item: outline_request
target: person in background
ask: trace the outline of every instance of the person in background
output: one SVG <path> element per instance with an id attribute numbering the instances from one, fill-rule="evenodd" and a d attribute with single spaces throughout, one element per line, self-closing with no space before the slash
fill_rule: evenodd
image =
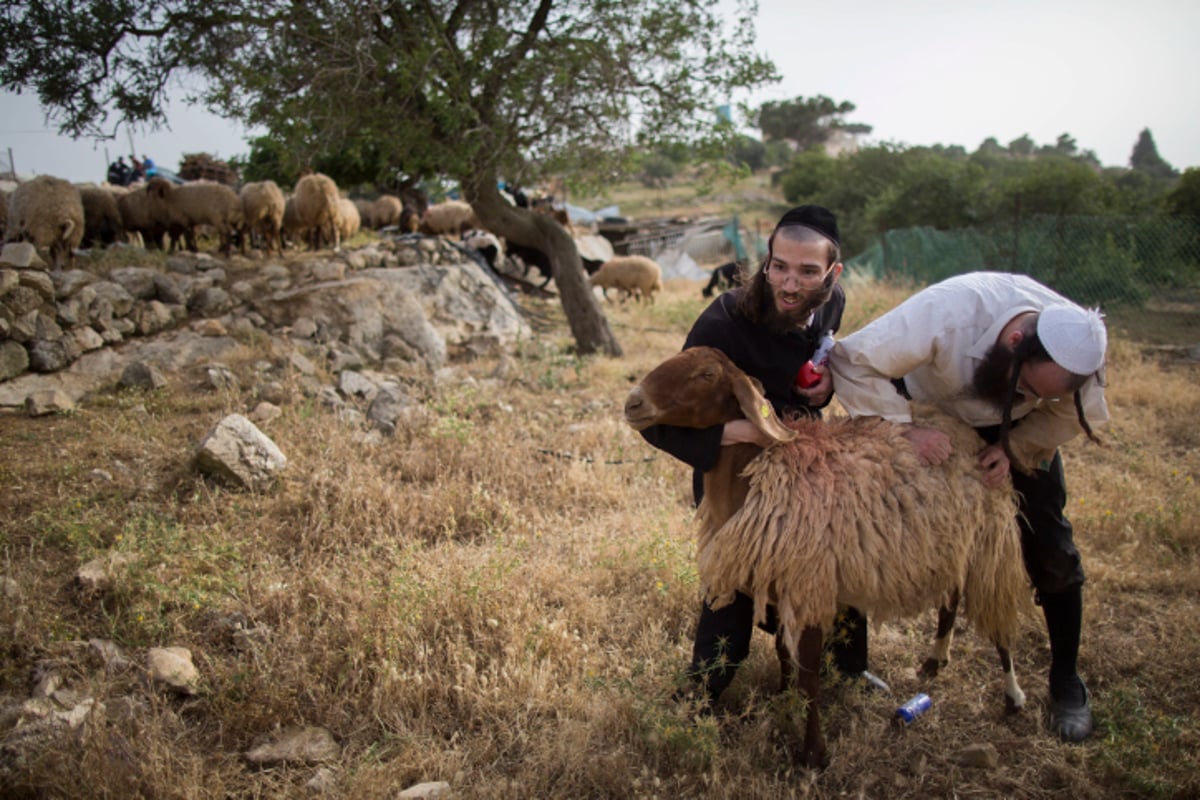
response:
<path id="1" fill-rule="evenodd" d="M 832 383 L 826 371 L 812 388 L 800 389 L 793 384 L 799 369 L 811 358 L 823 335 L 838 331 L 846 300 L 838 280 L 843 268 L 840 257 L 840 236 L 835 216 L 822 206 L 806 205 L 791 209 L 780 219 L 769 240 L 765 264 L 743 285 L 720 295 L 698 317 L 685 340 L 684 347 L 710 346 L 722 350 L 739 368 L 762 383 L 764 394 L 781 418 L 791 414 L 819 417 L 832 396 Z M 703 700 L 709 709 L 733 680 L 736 670 L 748 655 L 754 627 L 753 599 L 739 592 L 732 603 L 716 610 L 702 603 L 688 674 L 693 689 L 703 689 Z M 650 426 L 640 433 L 650 444 L 693 466 L 693 498 L 698 505 L 703 494 L 703 473 L 715 466 L 721 446 L 744 442 L 769 444 L 748 421 L 741 419 L 708 429 L 694 429 L 663 425 Z M 867 633 L 865 616 L 847 608 L 833 646 L 833 660 L 838 670 L 861 681 L 865 687 L 888 691 L 887 685 L 867 671 Z M 772 618 L 763 628 L 773 634 L 777 626 Z"/>
<path id="2" fill-rule="evenodd" d="M 157 169 L 155 163 L 151 158 L 144 154 L 142 155 L 142 165 L 146 179 L 154 177 L 157 173 Z"/>
<path id="3" fill-rule="evenodd" d="M 1046 622 L 1051 654 L 1049 677 L 1051 730 L 1064 741 L 1079 742 L 1091 736 L 1093 725 L 1089 693 L 1076 668 L 1082 628 L 1083 569 L 1069 520 L 1065 516 L 1066 486 L 1059 446 L 1082 434 L 1096 440 L 1092 427 L 1109 421 L 1102 372 L 1108 342 L 1100 312 L 1085 309 L 1025 275 L 979 272 L 954 277 L 924 289 L 835 345 L 829 362 L 839 400 L 852 416 L 877 416 L 910 426 L 905 435 L 924 464 L 939 464 L 950 455 L 949 438 L 938 431 L 912 426 L 910 401 L 929 403 L 974 427 L 987 444 L 977 456 L 981 477 L 988 486 L 1000 486 L 1009 474 L 1019 497 L 1019 522 L 1024 562 Z"/>

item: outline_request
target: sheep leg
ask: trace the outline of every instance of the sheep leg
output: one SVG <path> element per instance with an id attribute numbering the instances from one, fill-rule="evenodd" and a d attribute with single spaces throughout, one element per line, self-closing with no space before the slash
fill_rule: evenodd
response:
<path id="1" fill-rule="evenodd" d="M 938 622 L 933 651 L 923 664 L 919 673 L 924 677 L 935 678 L 942 667 L 948 666 L 949 660 L 949 652 L 953 637 L 953 632 L 960 595 L 959 591 L 955 590 L 948 599 L 946 604 L 938 609 Z"/>
<path id="2" fill-rule="evenodd" d="M 785 691 L 797 681 L 797 664 L 787 646 L 787 637 L 781 633 L 775 637 L 775 646 L 780 666 L 780 692 Z"/>
<path id="3" fill-rule="evenodd" d="M 1026 698 L 1025 694 L 1019 685 L 1016 677 L 1010 650 L 997 641 L 996 646 L 1004 675 L 1005 687 L 1005 703 L 1006 713 L 1013 714 L 1018 712 L 1024 707 Z"/>
<path id="4" fill-rule="evenodd" d="M 798 646 L 797 685 L 807 700 L 807 714 L 805 738 L 802 755 L 803 766 L 812 769 L 823 769 L 828 763 L 828 757 L 820 725 L 818 706 L 820 667 L 822 644 L 822 632 L 820 626 L 808 626 L 802 632 Z"/>

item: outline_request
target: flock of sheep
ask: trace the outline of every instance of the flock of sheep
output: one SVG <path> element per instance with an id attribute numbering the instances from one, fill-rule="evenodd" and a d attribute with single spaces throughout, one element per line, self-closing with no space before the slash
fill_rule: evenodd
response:
<path id="1" fill-rule="evenodd" d="M 493 267 L 506 246 L 498 237 L 481 230 L 469 203 L 451 200 L 430 206 L 420 214 L 393 195 L 385 194 L 374 200 L 344 198 L 333 179 L 316 172 L 299 178 L 290 197 L 272 180 L 247 183 L 238 192 L 223 183 L 198 181 L 177 185 L 159 176 L 129 187 L 73 184 L 57 177 L 43 175 L 20 184 L 6 198 L 0 191 L 0 234 L 4 241 L 28 241 L 45 254 L 54 269 L 73 268 L 76 248 L 140 241 L 145 247 L 196 250 L 198 234 L 204 230 L 219 237 L 219 251 L 228 258 L 236 245 L 245 253 L 249 244 L 282 255 L 285 242 L 317 249 L 326 246 L 336 249 L 363 227 L 375 229 L 392 228 L 402 232 L 460 236 L 466 247 L 488 252 L 487 259 Z M 618 289 L 622 297 L 650 300 L 662 287 L 661 267 L 645 256 L 619 256 L 602 263 L 584 261 L 594 287 Z M 544 287 L 553 275 L 547 256 L 534 248 L 513 246 L 508 251 L 522 262 L 526 275 L 532 265 L 545 275 Z M 570 227 L 564 211 L 559 221 Z"/>

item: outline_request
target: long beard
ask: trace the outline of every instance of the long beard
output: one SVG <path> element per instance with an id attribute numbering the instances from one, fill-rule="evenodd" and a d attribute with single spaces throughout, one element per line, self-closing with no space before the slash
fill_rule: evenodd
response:
<path id="1" fill-rule="evenodd" d="M 1013 351 L 998 342 L 989 348 L 984 358 L 976 368 L 972 377 L 972 396 L 1002 410 L 1010 401 L 1012 373 L 1015 362 L 1015 355 Z"/>
<path id="2" fill-rule="evenodd" d="M 775 333 L 786 333 L 805 328 L 813 312 L 826 302 L 832 294 L 832 282 L 826 281 L 831 285 L 824 285 L 819 289 L 804 292 L 801 305 L 787 312 L 780 312 L 775 301 L 775 295 L 778 290 L 767 283 L 768 294 L 763 323 Z"/>

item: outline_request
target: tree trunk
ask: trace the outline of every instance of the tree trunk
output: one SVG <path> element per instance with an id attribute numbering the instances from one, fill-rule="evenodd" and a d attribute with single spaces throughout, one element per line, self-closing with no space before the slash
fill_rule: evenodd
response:
<path id="1" fill-rule="evenodd" d="M 512 206 L 498 192 L 496 175 L 486 172 L 461 181 L 465 197 L 471 204 L 481 225 L 496 235 L 525 246 L 537 248 L 547 255 L 567 320 L 575 340 L 577 353 L 586 355 L 598 352 L 611 356 L 619 356 L 623 353 L 596 299 L 574 242 L 563 227 L 548 215 Z"/>

